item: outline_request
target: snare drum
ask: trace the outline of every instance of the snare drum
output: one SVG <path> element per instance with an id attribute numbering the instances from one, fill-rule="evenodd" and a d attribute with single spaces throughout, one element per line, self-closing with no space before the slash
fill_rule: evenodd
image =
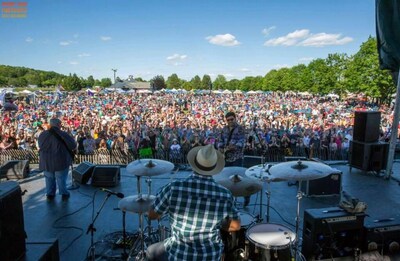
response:
<path id="1" fill-rule="evenodd" d="M 279 224 L 269 223 L 264 223 L 262 224 L 256 224 L 249 228 L 246 233 L 246 237 L 255 247 L 255 253 L 261 255 L 264 259 L 269 260 L 278 260 L 282 261 L 287 260 L 291 260 L 291 251 L 290 247 L 296 239 L 296 234 L 287 227 Z"/>

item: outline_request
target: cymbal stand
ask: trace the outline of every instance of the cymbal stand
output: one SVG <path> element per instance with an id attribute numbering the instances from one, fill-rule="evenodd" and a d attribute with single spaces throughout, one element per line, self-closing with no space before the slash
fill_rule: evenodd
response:
<path id="1" fill-rule="evenodd" d="M 151 235 L 153 231 L 152 230 L 151 221 L 148 217 L 147 220 L 147 226 L 145 230 L 147 230 L 147 236 L 151 241 Z M 147 184 L 148 190 L 148 194 L 150 197 L 151 193 L 151 187 L 152 179 L 149 177 L 147 177 L 145 181 Z"/>
<path id="2" fill-rule="evenodd" d="M 139 217 L 139 237 L 137 240 L 140 240 L 140 250 L 135 259 L 136 260 L 144 261 L 146 259 L 145 252 L 144 230 L 143 229 L 143 215 L 142 213 L 138 213 Z M 137 184 L 138 196 L 137 201 L 139 201 L 143 200 L 141 192 L 141 181 L 140 176 L 137 176 Z M 133 248 L 131 251 L 130 255 L 131 255 L 136 245 L 136 244 L 137 241 L 133 244 Z M 128 260 L 131 260 L 131 256 L 130 257 L 129 255 Z"/>
<path id="3" fill-rule="evenodd" d="M 86 234 L 91 233 L 91 244 L 89 254 L 90 252 L 90 258 L 89 260 L 95 261 L 95 251 L 94 236 L 94 232 L 96 231 L 96 227 L 95 229 L 94 224 L 98 217 L 106 202 L 112 194 L 108 193 L 104 199 L 100 208 L 96 214 L 96 215 L 92 221 L 92 222 L 88 227 Z"/>
<path id="4" fill-rule="evenodd" d="M 121 256 L 123 260 L 127 260 L 128 256 L 128 253 L 126 251 L 127 238 L 126 231 L 126 212 L 124 211 L 122 211 L 123 217 L 122 215 L 123 231 L 123 254 L 122 252 Z"/>
<path id="5" fill-rule="evenodd" d="M 298 256 L 301 256 L 297 254 L 301 253 L 299 251 L 299 243 L 300 241 L 298 233 L 299 229 L 300 221 L 300 203 L 303 196 L 303 193 L 301 189 L 302 182 L 300 180 L 299 183 L 297 195 L 297 204 L 296 219 L 295 236 L 296 234 L 295 249 L 295 260 L 297 261 Z"/>
<path id="6" fill-rule="evenodd" d="M 270 180 L 267 180 L 267 189 L 265 193 L 267 197 L 267 206 L 266 219 L 267 223 L 269 223 L 270 217 L 270 203 L 271 197 L 270 184 Z"/>

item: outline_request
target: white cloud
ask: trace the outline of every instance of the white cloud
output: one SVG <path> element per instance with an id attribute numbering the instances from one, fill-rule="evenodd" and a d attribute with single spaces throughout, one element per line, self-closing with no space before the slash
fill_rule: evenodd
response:
<path id="1" fill-rule="evenodd" d="M 225 35 L 220 35 L 210 36 L 206 37 L 206 41 L 207 39 L 209 43 L 222 46 L 236 46 L 241 44 L 237 39 L 236 41 L 236 37 L 230 34 L 223 34 Z"/>
<path id="2" fill-rule="evenodd" d="M 243 72 L 248 72 L 251 70 L 247 68 L 241 68 L 240 71 Z"/>
<path id="3" fill-rule="evenodd" d="M 107 36 L 102 36 L 99 38 L 103 41 L 108 41 L 112 39 L 111 37 Z"/>
<path id="4" fill-rule="evenodd" d="M 29 43 L 33 42 L 33 38 L 29 37 L 28 37 L 24 40 Z"/>
<path id="5" fill-rule="evenodd" d="M 76 61 L 71 61 L 70 64 L 73 65 L 78 65 L 80 63 Z"/>
<path id="6" fill-rule="evenodd" d="M 321 33 L 313 34 L 307 29 L 302 29 L 300 30 L 296 30 L 284 36 L 279 37 L 268 40 L 264 43 L 264 46 L 304 46 L 321 47 L 331 45 L 344 45 L 354 40 L 350 37 L 341 37 L 341 34 L 333 34 Z"/>
<path id="7" fill-rule="evenodd" d="M 275 28 L 276 30 L 276 26 L 270 26 L 272 27 L 265 28 L 262 30 L 262 34 L 266 36 L 268 36 L 270 32 L 274 30 Z"/>
<path id="8" fill-rule="evenodd" d="M 73 37 L 74 38 L 76 39 L 79 38 L 79 34 L 74 34 Z"/>
<path id="9" fill-rule="evenodd" d="M 81 53 L 83 54 L 78 54 L 78 57 L 87 57 L 92 56 L 88 53 Z"/>
<path id="10" fill-rule="evenodd" d="M 70 41 L 61 41 L 59 44 L 63 46 L 67 46 L 71 44 Z"/>
<path id="11" fill-rule="evenodd" d="M 62 64 L 62 61 L 57 61 L 57 64 Z"/>
<path id="12" fill-rule="evenodd" d="M 233 74 L 229 73 L 226 73 L 222 75 L 224 76 L 228 79 L 231 79 L 235 77 Z"/>
<path id="13" fill-rule="evenodd" d="M 187 55 L 181 55 L 176 53 L 172 55 L 167 57 L 166 59 L 169 61 L 182 61 L 186 59 L 187 57 Z"/>
<path id="14" fill-rule="evenodd" d="M 349 37 L 341 37 L 341 34 L 333 34 L 320 33 L 312 35 L 298 44 L 301 46 L 308 46 L 321 47 L 331 45 L 343 45 L 353 41 L 353 38 Z"/>
<path id="15" fill-rule="evenodd" d="M 286 46 L 291 46 L 295 45 L 301 40 L 305 38 L 310 34 L 309 31 L 310 30 L 304 29 L 300 30 L 297 30 L 286 35 L 287 36 L 283 36 L 276 38 L 274 38 L 269 40 L 264 43 L 265 46 L 277 46 L 281 45 Z"/>

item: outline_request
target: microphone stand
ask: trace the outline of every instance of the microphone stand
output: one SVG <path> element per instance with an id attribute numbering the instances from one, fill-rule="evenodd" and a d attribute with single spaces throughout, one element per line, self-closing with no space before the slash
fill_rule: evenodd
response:
<path id="1" fill-rule="evenodd" d="M 79 188 L 80 187 L 79 184 L 78 185 L 74 178 L 73 171 L 73 163 L 71 163 L 71 185 L 67 187 L 67 190 L 74 190 Z"/>
<path id="2" fill-rule="evenodd" d="M 92 221 L 92 222 L 88 227 L 86 234 L 91 233 L 91 237 L 90 256 L 90 260 L 95 261 L 95 253 L 94 236 L 94 232 L 96 231 L 96 227 L 95 229 L 94 224 L 98 217 L 106 202 L 110 197 L 112 195 L 109 193 L 108 192 L 106 196 L 104 199 L 100 208 L 96 214 L 96 215 Z"/>

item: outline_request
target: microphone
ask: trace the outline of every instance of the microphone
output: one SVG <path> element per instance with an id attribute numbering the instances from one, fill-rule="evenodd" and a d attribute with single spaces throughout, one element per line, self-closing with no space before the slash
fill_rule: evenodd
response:
<path id="1" fill-rule="evenodd" d="M 109 190 L 105 188 L 100 188 L 100 190 L 116 196 L 119 198 L 124 198 L 124 194 L 119 192 L 116 192 Z"/>

